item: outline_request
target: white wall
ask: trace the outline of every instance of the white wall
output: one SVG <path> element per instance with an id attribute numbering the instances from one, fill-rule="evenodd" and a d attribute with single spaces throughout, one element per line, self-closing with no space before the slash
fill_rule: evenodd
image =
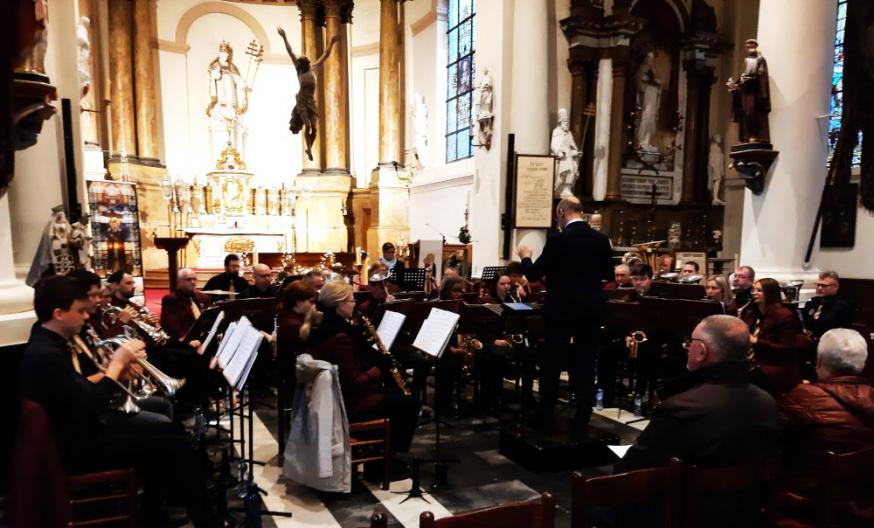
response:
<path id="1" fill-rule="evenodd" d="M 870 279 L 874 279 L 874 268 L 871 264 L 874 259 L 874 213 L 860 207 L 857 212 L 857 222 L 855 246 L 850 249 L 819 249 L 819 240 L 817 240 L 813 261 L 814 266 L 820 270 L 835 270 L 843 277 Z"/>

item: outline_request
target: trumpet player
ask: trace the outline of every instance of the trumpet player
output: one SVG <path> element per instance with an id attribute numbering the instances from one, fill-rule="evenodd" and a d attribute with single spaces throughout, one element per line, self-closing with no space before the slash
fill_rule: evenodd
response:
<path id="1" fill-rule="evenodd" d="M 132 363 L 145 357 L 143 342 L 134 340 L 119 346 L 109 360 L 100 378 L 89 379 L 77 371 L 78 352 L 72 342 L 89 319 L 89 287 L 72 277 L 58 276 L 44 279 L 35 286 L 34 307 L 37 318 L 22 359 L 21 372 L 22 396 L 43 406 L 52 425 L 66 470 L 70 473 L 96 471 L 122 467 L 134 467 L 144 483 L 146 493 L 144 505 L 148 519 L 145 526 L 166 525 L 166 514 L 160 505 L 175 498 L 189 506 L 188 513 L 195 526 L 214 526 L 204 502 L 199 495 L 206 487 L 195 479 L 198 467 L 184 431 L 178 424 L 107 423 L 102 419 L 109 408 L 117 386 Z"/>
<path id="2" fill-rule="evenodd" d="M 160 321 L 158 316 L 150 313 L 140 313 L 143 311 L 142 307 L 135 304 L 131 301 L 135 294 L 136 286 L 132 275 L 121 270 L 113 273 L 107 277 L 107 282 L 113 292 L 110 301 L 111 305 L 122 309 L 117 318 L 116 325 L 119 326 L 129 324 L 135 317 L 142 317 L 144 321 L 148 324 L 156 327 L 160 327 Z M 106 332 L 103 337 L 111 337 L 122 332 L 113 329 Z"/>

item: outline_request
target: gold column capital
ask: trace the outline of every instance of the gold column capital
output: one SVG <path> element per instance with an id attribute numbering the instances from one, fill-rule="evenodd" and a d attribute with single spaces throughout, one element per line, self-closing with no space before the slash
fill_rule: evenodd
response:
<path id="1" fill-rule="evenodd" d="M 324 18 L 342 18 L 346 7 L 346 2 L 343 0 L 323 0 L 324 12 Z"/>
<path id="2" fill-rule="evenodd" d="M 297 4 L 300 13 L 301 21 L 308 20 L 315 20 L 317 16 L 318 6 L 317 0 L 298 0 Z"/>

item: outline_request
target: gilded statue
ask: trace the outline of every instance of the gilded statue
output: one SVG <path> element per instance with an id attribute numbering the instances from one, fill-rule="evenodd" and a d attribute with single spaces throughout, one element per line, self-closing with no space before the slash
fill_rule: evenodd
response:
<path id="1" fill-rule="evenodd" d="M 729 78 L 726 84 L 732 97 L 732 109 L 731 121 L 739 124 L 739 142 L 743 143 L 752 142 L 770 142 L 768 115 L 771 109 L 770 101 L 768 72 L 766 60 L 758 50 L 758 42 L 754 39 L 748 39 L 745 43 L 747 55 L 744 60 L 745 67 L 744 71 L 737 80 Z"/>
<path id="2" fill-rule="evenodd" d="M 295 55 L 283 29 L 279 27 L 277 29 L 285 44 L 286 50 L 296 69 L 299 83 L 299 90 L 296 96 L 296 104 L 292 111 L 289 127 L 293 134 L 298 134 L 303 128 L 306 145 L 306 154 L 311 162 L 313 159 L 311 150 L 317 134 L 318 108 L 316 104 L 315 95 L 317 87 L 317 80 L 314 69 L 320 66 L 329 55 L 340 38 L 335 35 L 330 41 L 328 47 L 321 56 L 312 65 L 308 57 Z"/>

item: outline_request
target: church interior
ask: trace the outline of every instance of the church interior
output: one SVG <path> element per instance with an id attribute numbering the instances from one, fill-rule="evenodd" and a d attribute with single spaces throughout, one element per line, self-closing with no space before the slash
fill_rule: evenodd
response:
<path id="1" fill-rule="evenodd" d="M 0 34 L 0 349 L 5 373 L 0 460 L 0 526 L 538 526 L 874 526 L 874 270 L 874 159 L 862 149 L 874 128 L 874 3 L 856 0 L 8 0 Z"/>

